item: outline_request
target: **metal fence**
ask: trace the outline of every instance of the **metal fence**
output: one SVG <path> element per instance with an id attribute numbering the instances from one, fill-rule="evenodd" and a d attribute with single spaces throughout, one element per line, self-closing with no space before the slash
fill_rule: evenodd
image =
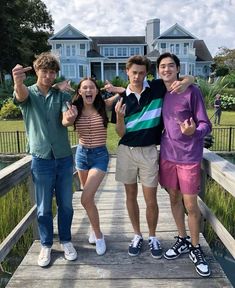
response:
<path id="1" fill-rule="evenodd" d="M 23 131 L 16 131 L 14 132 L 0 132 L 0 154 L 21 154 L 25 153 L 26 149 L 27 142 L 26 133 Z M 209 149 L 212 151 L 218 151 L 235 152 L 235 127 L 229 127 L 223 128 L 217 127 L 219 128 L 213 128 L 212 133 L 213 138 L 214 142 L 212 147 Z M 77 133 L 73 131 L 68 131 L 71 145 L 76 145 L 78 140 L 77 139 Z"/>

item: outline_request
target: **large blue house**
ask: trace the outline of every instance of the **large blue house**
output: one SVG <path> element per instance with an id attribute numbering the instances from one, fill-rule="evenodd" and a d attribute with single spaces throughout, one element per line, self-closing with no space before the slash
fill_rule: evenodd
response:
<path id="1" fill-rule="evenodd" d="M 207 78 L 210 74 L 210 66 L 212 62 L 212 57 L 208 49 L 203 40 L 198 39 L 178 24 L 175 24 L 166 31 L 160 34 L 160 19 L 151 19 L 146 22 L 145 36 L 110 36 L 90 37 L 85 35 L 74 27 L 69 24 L 50 38 L 49 41 L 53 53 L 57 54 L 60 60 L 61 68 L 60 74 L 73 81 L 77 82 L 82 78 L 86 76 L 91 76 L 103 81 L 107 79 L 112 80 L 115 76 L 126 79 L 125 66 L 127 58 L 133 55 L 145 55 L 153 62 L 152 75 L 156 73 L 155 65 L 157 57 L 162 53 L 168 51 L 177 55 L 181 61 L 181 75 L 188 74 Z"/>

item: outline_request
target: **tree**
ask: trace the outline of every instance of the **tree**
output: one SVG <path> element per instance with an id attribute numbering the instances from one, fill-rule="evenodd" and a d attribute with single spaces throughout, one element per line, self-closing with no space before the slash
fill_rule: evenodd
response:
<path id="1" fill-rule="evenodd" d="M 215 70 L 216 74 L 220 73 L 226 73 L 226 68 L 228 72 L 233 71 L 235 70 L 235 49 L 230 49 L 226 47 L 220 47 L 219 50 L 214 58 L 214 64 L 213 69 Z M 217 70 L 219 70 L 219 72 L 217 73 Z M 222 74 L 225 75 L 227 74 Z M 218 76 L 220 76 L 219 74 Z"/>
<path id="2" fill-rule="evenodd" d="M 3 74 L 10 73 L 13 67 L 18 63 L 25 65 L 31 65 L 35 54 L 50 50 L 50 48 L 47 42 L 48 38 L 53 32 L 53 23 L 52 17 L 48 11 L 46 5 L 40 0 L 1 0 L 0 21 L 0 64 L 0 70 L 1 76 L 3 79 Z"/>

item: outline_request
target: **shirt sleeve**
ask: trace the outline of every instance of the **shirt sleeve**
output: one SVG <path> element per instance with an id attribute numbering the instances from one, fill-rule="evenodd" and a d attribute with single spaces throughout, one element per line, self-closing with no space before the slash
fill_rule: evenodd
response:
<path id="1" fill-rule="evenodd" d="M 195 135 L 200 138 L 203 138 L 212 131 L 212 125 L 208 117 L 205 106 L 203 97 L 200 91 L 197 87 L 193 85 L 192 96 L 192 100 L 191 102 L 193 114 L 193 119 L 196 124 L 196 128 Z"/>

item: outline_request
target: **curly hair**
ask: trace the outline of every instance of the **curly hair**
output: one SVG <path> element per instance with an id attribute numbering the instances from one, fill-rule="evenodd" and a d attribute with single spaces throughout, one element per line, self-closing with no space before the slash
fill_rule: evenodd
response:
<path id="1" fill-rule="evenodd" d="M 107 115 L 105 103 L 103 98 L 102 97 L 101 93 L 96 81 L 93 78 L 89 77 L 85 77 L 80 81 L 76 90 L 76 93 L 73 99 L 72 100 L 72 104 L 76 106 L 78 111 L 78 114 L 76 120 L 75 118 L 74 126 L 75 128 L 75 123 L 78 121 L 81 116 L 84 105 L 82 96 L 79 93 L 80 88 L 82 83 L 87 80 L 88 80 L 94 83 L 98 91 L 98 94 L 97 94 L 93 104 L 95 108 L 103 120 L 104 127 L 107 128 L 108 124 L 108 117 Z"/>
<path id="2" fill-rule="evenodd" d="M 36 60 L 33 63 L 34 70 L 37 71 L 40 69 L 49 69 L 55 71 L 56 73 L 60 70 L 60 66 L 59 61 L 56 56 L 49 52 L 44 52 L 40 54 L 35 56 Z"/>

